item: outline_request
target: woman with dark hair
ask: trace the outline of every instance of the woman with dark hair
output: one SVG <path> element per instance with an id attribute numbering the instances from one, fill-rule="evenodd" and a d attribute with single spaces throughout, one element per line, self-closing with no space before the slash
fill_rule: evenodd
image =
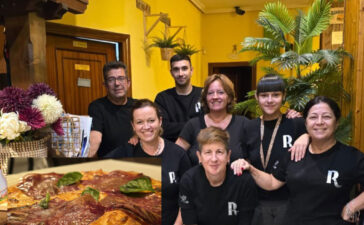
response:
<path id="1" fill-rule="evenodd" d="M 197 165 L 198 161 L 196 153 L 198 149 L 198 143 L 196 138 L 201 129 L 212 126 L 218 127 L 228 132 L 230 136 L 229 149 L 231 149 L 231 159 L 233 160 L 244 157 L 241 145 L 242 145 L 243 137 L 242 135 L 243 127 L 247 120 L 245 117 L 231 114 L 235 103 L 235 98 L 234 85 L 228 77 L 222 74 L 215 74 L 208 77 L 205 82 L 201 97 L 201 103 L 206 114 L 202 116 L 193 118 L 189 120 L 182 130 L 176 143 L 186 150 L 188 150 L 188 154 L 191 159 L 193 165 Z"/>
<path id="2" fill-rule="evenodd" d="M 364 208 L 364 192 L 350 201 L 350 193 L 353 186 L 357 183 L 364 184 L 364 154 L 353 147 L 347 146 L 339 142 L 335 138 L 335 131 L 338 125 L 338 121 L 340 117 L 340 110 L 336 102 L 326 97 L 319 96 L 308 102 L 304 110 L 304 115 L 306 128 L 311 140 L 306 156 L 299 162 L 291 162 L 288 157 L 273 168 L 272 174 L 262 171 L 243 159 L 238 160 L 232 167 L 235 173 L 240 174 L 242 169 L 249 170 L 254 179 L 259 186 L 266 190 L 275 190 L 281 187 L 286 183 L 290 193 L 286 215 L 283 224 L 288 225 L 329 225 L 350 224 L 356 221 L 358 211 Z"/>
<path id="3" fill-rule="evenodd" d="M 268 173 L 272 173 L 274 167 L 280 164 L 283 159 L 290 154 L 289 150 L 293 147 L 297 151 L 295 155 L 297 161 L 303 157 L 306 148 L 308 144 L 308 136 L 303 136 L 302 139 L 293 146 L 295 140 L 306 132 L 303 118 L 298 118 L 288 119 L 286 115 L 281 113 L 280 109 L 284 103 L 285 93 L 285 84 L 282 78 L 276 75 L 271 74 L 267 74 L 259 80 L 255 97 L 262 112 L 262 116 L 253 120 L 247 122 L 244 131 L 241 135 L 245 137 L 243 148 L 246 153 L 246 157 L 253 166 Z M 284 186 L 274 191 L 266 191 L 258 187 L 258 205 L 255 211 L 252 225 L 281 225 L 285 215 L 289 193 L 286 186 Z M 294 153 L 291 158 L 294 159 Z"/>
<path id="4" fill-rule="evenodd" d="M 197 138 L 199 146 L 197 153 L 200 164 L 187 171 L 183 176 L 180 183 L 180 202 L 183 224 L 190 225 L 190 224 L 207 225 L 250 225 L 251 220 L 256 203 L 256 191 L 254 182 L 250 175 L 246 173 L 243 176 L 235 177 L 229 168 L 228 163 L 230 159 L 231 150 L 229 150 L 229 134 L 221 129 L 214 127 L 210 127 L 202 129 Z"/>
<path id="5" fill-rule="evenodd" d="M 136 100 L 133 105 L 131 113 L 132 122 L 132 126 L 136 135 L 139 139 L 139 141 L 135 146 L 131 144 L 127 143 L 117 148 L 105 156 L 108 158 L 133 157 L 162 157 L 162 225 L 178 224 L 182 224 L 179 212 L 178 202 L 179 182 L 183 173 L 191 167 L 190 161 L 184 150 L 174 143 L 162 138 L 161 136 L 162 132 L 162 119 L 156 104 L 147 99 Z"/>

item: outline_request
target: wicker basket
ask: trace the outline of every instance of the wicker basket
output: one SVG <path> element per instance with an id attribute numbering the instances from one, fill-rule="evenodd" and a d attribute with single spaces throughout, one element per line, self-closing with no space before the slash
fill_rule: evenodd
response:
<path id="1" fill-rule="evenodd" d="M 30 141 L 18 142 L 13 142 L 3 146 L 0 143 L 0 167 L 3 173 L 3 174 L 7 174 L 8 160 L 12 157 L 47 157 L 48 149 L 48 147 L 50 136 L 48 135 L 43 138 L 39 140 Z"/>

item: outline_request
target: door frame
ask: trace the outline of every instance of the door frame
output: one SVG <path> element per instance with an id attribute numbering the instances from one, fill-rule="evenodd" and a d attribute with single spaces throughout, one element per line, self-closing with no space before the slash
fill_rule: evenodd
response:
<path id="1" fill-rule="evenodd" d="M 208 63 L 208 74 L 211 75 L 212 75 L 213 71 L 213 69 L 217 67 L 217 68 L 222 67 L 237 67 L 248 66 L 252 68 L 252 81 L 251 86 L 253 91 L 254 90 L 256 89 L 256 65 L 250 65 L 250 63 L 245 61 L 240 61 L 242 62 L 232 62 L 214 63 Z"/>
<path id="2" fill-rule="evenodd" d="M 124 62 L 127 68 L 130 81 L 132 83 L 131 63 L 130 50 L 130 35 L 99 30 L 87 28 L 78 27 L 74 26 L 55 23 L 50 22 L 46 22 L 46 34 L 51 34 L 60 36 L 73 37 L 73 38 L 80 37 L 101 40 L 116 42 L 119 44 L 119 49 L 118 49 L 120 57 L 120 61 Z M 132 86 L 131 84 L 128 91 L 128 95 L 132 96 Z"/>

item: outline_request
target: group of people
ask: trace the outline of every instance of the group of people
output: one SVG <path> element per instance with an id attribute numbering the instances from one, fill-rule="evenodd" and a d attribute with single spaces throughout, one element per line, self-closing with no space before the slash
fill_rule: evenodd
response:
<path id="1" fill-rule="evenodd" d="M 175 87 L 159 93 L 154 102 L 147 99 L 136 100 L 126 97 L 130 84 L 125 64 L 119 62 L 110 62 L 104 66 L 104 78 L 107 96 L 90 103 L 89 114 L 93 119 L 90 141 L 90 156 L 107 157 L 162 157 L 162 224 L 206 224 L 211 225 L 220 224 L 287 225 L 295 224 L 310 225 L 349 224 L 355 222 L 359 211 L 364 208 L 364 192 L 350 201 L 350 188 L 359 183 L 364 186 L 364 155 L 356 149 L 342 144 L 335 139 L 334 135 L 340 116 L 338 105 L 330 99 L 322 96 L 314 98 L 306 106 L 301 119 L 295 111 L 283 115 L 280 109 L 284 103 L 285 95 L 285 84 L 279 76 L 270 74 L 263 77 L 257 84 L 256 98 L 262 113 L 261 117 L 251 120 L 242 116 L 231 114 L 235 101 L 234 85 L 227 76 L 220 74 L 211 75 L 206 80 L 203 88 L 192 86 L 190 80 L 193 70 L 189 56 L 174 55 L 170 60 L 171 74 L 175 81 Z"/>

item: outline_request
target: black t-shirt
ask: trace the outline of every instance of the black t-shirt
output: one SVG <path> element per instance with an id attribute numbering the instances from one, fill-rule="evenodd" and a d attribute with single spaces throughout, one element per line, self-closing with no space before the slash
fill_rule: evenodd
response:
<path id="1" fill-rule="evenodd" d="M 278 180 L 285 181 L 290 192 L 289 205 L 286 218 L 286 225 L 296 224 L 299 225 L 321 225 L 342 224 L 341 213 L 344 206 L 349 200 L 350 191 L 354 185 L 358 183 L 364 186 L 364 154 L 352 147 L 337 142 L 331 149 L 321 154 L 312 154 L 307 150 L 306 155 L 300 162 L 291 162 L 288 158 L 279 166 L 273 170 L 273 174 Z"/>
<path id="2" fill-rule="evenodd" d="M 242 146 L 243 140 L 243 130 L 246 123 L 248 119 L 242 116 L 233 115 L 231 120 L 229 124 L 226 129 L 230 136 L 229 144 L 229 148 L 232 150 L 231 155 L 231 161 L 233 161 L 240 158 L 244 158 Z M 190 149 L 188 150 L 188 154 L 190 158 L 193 166 L 198 164 L 198 159 L 196 153 L 198 147 L 197 136 L 202 129 L 206 128 L 206 124 L 203 116 L 199 116 L 188 121 L 183 129 L 180 134 L 181 139 L 182 138 L 190 144 Z"/>
<path id="3" fill-rule="evenodd" d="M 168 225 L 173 224 L 177 216 L 179 208 L 178 204 L 178 200 L 179 186 L 180 180 L 185 171 L 186 171 L 191 167 L 191 163 L 184 149 L 174 143 L 164 139 L 165 144 L 163 152 L 157 156 L 151 156 L 145 153 L 141 147 L 139 143 L 135 146 L 125 143 L 106 155 L 106 157 L 114 158 L 127 157 L 162 157 L 162 225 Z"/>
<path id="4" fill-rule="evenodd" d="M 124 105 L 115 105 L 106 98 L 108 97 L 104 97 L 94 101 L 90 103 L 88 110 L 88 114 L 92 117 L 92 125 L 91 130 L 95 130 L 102 133 L 102 140 L 97 153 L 98 157 L 102 157 L 112 150 L 121 145 L 132 137 L 133 131 L 131 124 L 131 111 L 132 105 L 134 100 L 130 98 L 127 99 L 127 103 Z"/>
<path id="5" fill-rule="evenodd" d="M 243 136 L 245 137 L 243 148 L 246 153 L 247 157 L 253 166 L 260 170 L 264 171 L 271 174 L 274 166 L 275 168 L 281 161 L 286 159 L 287 155 L 290 156 L 289 148 L 293 146 L 295 140 L 303 134 L 306 133 L 306 130 L 303 118 L 287 119 L 285 115 L 282 115 L 282 120 L 278 129 L 272 149 L 270 158 L 266 170 L 263 167 L 260 156 L 260 127 L 261 119 L 259 118 L 249 121 L 246 124 Z M 260 201 L 284 201 L 288 200 L 289 195 L 287 187 L 285 186 L 275 191 L 266 191 L 258 187 L 258 196 Z M 276 120 L 264 121 L 263 149 L 264 159 L 265 159 L 274 128 L 277 122 L 277 118 Z"/>
<path id="6" fill-rule="evenodd" d="M 202 114 L 201 104 L 199 102 L 201 94 L 202 88 L 193 86 L 192 92 L 188 95 L 178 95 L 175 88 L 168 89 L 159 93 L 156 97 L 155 102 L 159 107 L 162 113 L 163 120 L 162 125 L 164 130 L 163 137 L 173 142 L 175 142 L 179 134 L 186 123 L 190 119 L 197 116 Z"/>
<path id="7" fill-rule="evenodd" d="M 198 165 L 190 169 L 183 176 L 180 185 L 180 197 L 179 201 L 181 209 L 183 224 L 214 225 L 250 225 L 252 216 L 256 205 L 256 189 L 254 181 L 249 173 L 243 173 L 242 176 L 234 176 L 232 170 L 227 166 L 226 177 L 222 185 L 218 187 L 212 187 L 206 177 L 205 172 L 202 166 Z"/>

